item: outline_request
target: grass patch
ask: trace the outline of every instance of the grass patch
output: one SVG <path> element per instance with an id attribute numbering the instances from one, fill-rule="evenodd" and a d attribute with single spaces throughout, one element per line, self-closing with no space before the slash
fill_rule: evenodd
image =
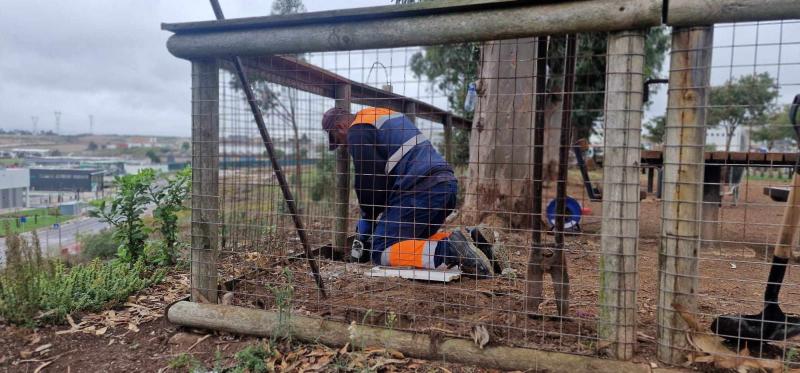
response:
<path id="1" fill-rule="evenodd" d="M 66 316 L 76 311 L 96 311 L 125 300 L 131 294 L 160 281 L 164 274 L 164 270 L 152 270 L 145 265 L 144 258 L 130 264 L 115 259 L 107 262 L 96 259 L 87 264 L 82 264 L 70 267 L 60 261 L 43 257 L 37 236 L 29 242 L 15 234 L 11 234 L 6 238 L 7 250 L 7 262 L 5 267 L 0 270 L 0 317 L 12 323 L 29 326 L 51 323 L 62 323 Z"/>
<path id="2" fill-rule="evenodd" d="M 73 216 L 61 216 L 57 214 L 55 209 L 47 209 L 41 208 L 39 209 L 21 210 L 21 211 L 10 213 L 0 215 L 0 236 L 6 236 L 8 228 L 13 233 L 20 233 L 32 231 L 41 228 L 51 226 L 56 223 L 61 223 L 73 219 Z M 23 224 L 20 219 L 21 216 L 25 216 L 27 221 Z"/>

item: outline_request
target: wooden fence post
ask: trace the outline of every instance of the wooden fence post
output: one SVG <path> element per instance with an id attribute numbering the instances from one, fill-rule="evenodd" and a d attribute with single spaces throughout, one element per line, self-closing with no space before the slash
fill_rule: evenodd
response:
<path id="1" fill-rule="evenodd" d="M 672 29 L 672 40 L 667 113 L 665 130 L 661 245 L 659 257 L 659 294 L 657 315 L 658 331 L 657 359 L 670 364 L 679 364 L 686 360 L 686 324 L 671 305 L 677 303 L 692 311 L 696 310 L 695 292 L 698 284 L 698 250 L 700 246 L 701 227 L 706 110 L 708 105 L 710 69 L 713 35 L 713 26 L 696 27 L 677 27 Z"/>
<path id="2" fill-rule="evenodd" d="M 192 177 L 191 270 L 191 297 L 193 301 L 217 303 L 217 260 L 219 240 L 219 94 L 219 62 L 215 59 L 192 61 Z"/>
<path id="3" fill-rule="evenodd" d="M 644 31 L 623 31 L 609 34 L 607 45 L 607 64 L 605 92 L 605 106 L 603 198 L 603 208 L 600 270 L 601 280 L 600 304 L 601 314 L 598 330 L 600 339 L 608 343 L 612 354 L 623 361 L 633 358 L 636 341 L 637 250 L 639 226 L 640 179 L 639 172 L 643 91 Z"/>
<path id="4" fill-rule="evenodd" d="M 335 179 L 336 184 L 335 201 L 335 222 L 333 236 L 334 250 L 342 252 L 346 252 L 347 248 L 347 239 L 349 228 L 348 220 L 349 210 L 350 184 L 350 160 L 347 147 L 341 146 L 336 149 L 336 156 Z M 335 106 L 350 111 L 351 109 L 351 85 L 338 85 L 335 90 Z"/>

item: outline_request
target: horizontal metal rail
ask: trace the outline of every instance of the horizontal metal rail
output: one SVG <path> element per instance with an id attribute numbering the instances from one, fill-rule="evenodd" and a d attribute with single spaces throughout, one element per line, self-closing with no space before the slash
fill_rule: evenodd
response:
<path id="1" fill-rule="evenodd" d="M 395 6 L 363 9 L 349 16 L 342 16 L 340 21 L 334 13 L 326 12 L 307 13 L 291 18 L 262 17 L 222 22 L 196 22 L 192 24 L 164 24 L 162 28 L 176 33 L 167 42 L 168 50 L 177 57 L 188 59 L 208 57 L 249 56 L 428 45 L 495 40 L 544 35 L 647 28 L 661 24 L 662 0 L 594 0 L 592 1 L 544 2 L 519 1 L 473 2 L 475 6 L 464 6 L 458 1 L 437 2 L 439 6 L 429 8 L 423 7 Z"/>

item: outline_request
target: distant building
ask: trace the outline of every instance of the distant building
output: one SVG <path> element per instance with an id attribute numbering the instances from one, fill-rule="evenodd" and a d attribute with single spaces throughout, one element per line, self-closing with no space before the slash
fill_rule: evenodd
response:
<path id="1" fill-rule="evenodd" d="M 7 168 L 5 169 L 0 169 L 0 209 L 19 208 L 28 207 L 29 205 L 30 176 L 29 169 L 19 168 Z"/>
<path id="2" fill-rule="evenodd" d="M 730 151 L 749 151 L 750 145 L 750 130 L 744 126 L 739 126 L 734 131 L 730 145 Z M 724 127 L 720 127 L 716 128 L 706 128 L 706 145 L 713 146 L 716 151 L 724 151 L 727 137 L 726 131 Z"/>
<path id="3" fill-rule="evenodd" d="M 125 174 L 129 175 L 132 174 L 138 174 L 141 170 L 148 169 L 152 169 L 157 172 L 168 172 L 169 168 L 167 164 L 139 164 L 125 163 Z"/>
<path id="4" fill-rule="evenodd" d="M 104 171 L 93 169 L 74 169 L 52 168 L 34 168 L 30 170 L 30 189 L 36 191 L 63 191 L 80 192 L 97 191 L 103 189 L 103 181 Z"/>
<path id="5" fill-rule="evenodd" d="M 24 148 L 15 148 L 10 150 L 14 155 L 14 157 L 22 158 L 29 157 L 42 157 L 47 155 L 50 153 L 50 149 L 46 149 Z"/>

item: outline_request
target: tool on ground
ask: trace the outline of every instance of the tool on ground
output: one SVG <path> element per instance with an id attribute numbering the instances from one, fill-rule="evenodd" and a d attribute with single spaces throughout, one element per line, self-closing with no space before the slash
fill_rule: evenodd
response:
<path id="1" fill-rule="evenodd" d="M 725 315 L 717 317 L 711 324 L 712 331 L 731 342 L 735 342 L 742 348 L 751 343 L 761 344 L 767 341 L 785 340 L 800 334 L 800 316 L 785 314 L 779 304 L 779 295 L 789 260 L 792 255 L 792 246 L 795 236 L 800 225 L 800 174 L 795 170 L 782 225 L 774 251 L 773 258 L 764 295 L 764 308 L 761 313 L 750 315 Z M 800 127 L 797 116 L 800 105 L 800 95 L 796 95 L 790 108 L 789 117 L 797 136 L 798 146 L 800 146 Z"/>
<path id="2" fill-rule="evenodd" d="M 529 316 L 539 317 L 539 307 L 543 300 L 543 273 L 549 272 L 552 280 L 558 316 L 566 316 L 569 308 L 569 279 L 565 254 L 564 231 L 566 209 L 566 190 L 571 128 L 572 99 L 574 87 L 577 41 L 576 35 L 567 35 L 565 63 L 562 116 L 560 140 L 555 230 L 555 245 L 546 245 L 542 244 L 542 153 L 544 129 L 544 115 L 546 74 L 547 38 L 537 38 L 538 48 L 536 91 L 536 112 L 534 133 L 533 230 L 533 245 L 528 264 L 527 275 L 528 283 L 526 309 Z"/>
<path id="3" fill-rule="evenodd" d="M 231 59 L 257 125 L 261 137 L 268 154 L 270 161 L 279 184 L 289 212 L 292 217 L 298 235 L 304 250 L 306 258 L 321 296 L 326 299 L 326 294 L 323 281 L 320 275 L 318 266 L 313 257 L 311 248 L 309 244 L 305 229 L 296 208 L 295 201 L 279 163 L 275 152 L 273 143 L 264 122 L 263 116 L 255 98 L 252 88 L 244 71 L 243 66 L 239 57 L 234 56 Z M 215 14 L 216 20 L 224 20 L 225 18 L 218 0 L 210 0 L 211 5 Z"/>

